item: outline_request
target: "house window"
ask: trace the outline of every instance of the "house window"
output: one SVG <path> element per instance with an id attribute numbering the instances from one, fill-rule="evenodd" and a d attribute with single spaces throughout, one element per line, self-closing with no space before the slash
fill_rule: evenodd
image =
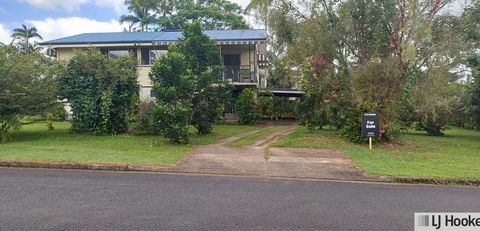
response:
<path id="1" fill-rule="evenodd" d="M 110 59 L 114 59 L 124 56 L 128 56 L 129 54 L 129 50 L 109 50 L 108 52 L 108 56 Z"/>
<path id="2" fill-rule="evenodd" d="M 141 51 L 141 57 L 142 65 L 148 66 L 149 65 L 153 65 L 157 59 L 164 55 L 165 55 L 169 52 L 166 50 L 162 50 L 146 48 L 142 48 Z"/>
<path id="3" fill-rule="evenodd" d="M 150 50 L 149 55 L 150 53 L 150 65 L 153 65 L 157 59 L 158 59 L 162 56 L 167 54 L 169 52 L 166 50 Z"/>

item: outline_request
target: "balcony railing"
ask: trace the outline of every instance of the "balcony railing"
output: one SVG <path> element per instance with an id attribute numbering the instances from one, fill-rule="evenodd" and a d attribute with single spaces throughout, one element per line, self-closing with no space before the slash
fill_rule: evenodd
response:
<path id="1" fill-rule="evenodd" d="M 235 83 L 257 83 L 256 79 L 255 72 L 251 70 L 249 66 L 225 65 L 224 68 L 224 79 L 227 81 Z"/>

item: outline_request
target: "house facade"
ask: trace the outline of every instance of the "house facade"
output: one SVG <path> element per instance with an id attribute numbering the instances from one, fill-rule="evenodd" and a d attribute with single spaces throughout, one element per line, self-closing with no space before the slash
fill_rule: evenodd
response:
<path id="1" fill-rule="evenodd" d="M 133 53 L 138 60 L 139 65 L 138 70 L 138 81 L 141 88 L 140 93 L 141 100 L 148 100 L 152 97 L 151 92 L 152 84 L 148 76 L 151 68 L 156 59 L 167 53 L 168 46 L 177 42 L 182 36 L 182 32 L 178 31 L 170 32 L 125 32 L 103 33 L 91 33 L 81 34 L 40 43 L 40 45 L 47 49 L 47 54 L 56 58 L 62 61 L 67 61 L 72 58 L 76 49 L 85 49 L 89 47 L 95 47 L 99 49 L 110 58 L 115 58 Z M 268 73 L 267 69 L 268 63 L 267 56 L 266 31 L 261 29 L 247 29 L 243 30 L 208 30 L 203 32 L 219 44 L 224 68 L 223 78 L 235 86 L 239 89 L 247 87 L 260 87 L 265 88 L 267 84 Z"/>

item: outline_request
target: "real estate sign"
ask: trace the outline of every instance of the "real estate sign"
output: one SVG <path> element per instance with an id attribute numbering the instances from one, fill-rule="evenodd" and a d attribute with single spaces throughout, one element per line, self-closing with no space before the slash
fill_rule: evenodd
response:
<path id="1" fill-rule="evenodd" d="M 371 137 L 378 138 L 379 136 L 379 128 L 380 126 L 379 121 L 379 117 L 378 113 L 372 112 L 367 112 L 369 113 L 364 113 L 362 117 L 362 136 L 370 138 Z"/>

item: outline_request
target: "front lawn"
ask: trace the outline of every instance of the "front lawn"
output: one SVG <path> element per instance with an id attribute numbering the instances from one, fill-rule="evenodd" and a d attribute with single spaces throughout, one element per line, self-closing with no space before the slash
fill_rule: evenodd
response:
<path id="1" fill-rule="evenodd" d="M 216 125 L 212 134 L 204 136 L 193 136 L 190 145 L 176 145 L 170 144 L 164 137 L 145 134 L 128 134 L 113 136 L 95 136 L 69 133 L 70 124 L 65 122 L 54 122 L 55 130 L 48 131 L 44 123 L 39 123 L 22 126 L 20 130 L 11 132 L 12 141 L 0 145 L 0 160 L 77 163 L 104 163 L 119 164 L 142 165 L 154 165 L 173 164 L 177 162 L 196 145 L 204 144 L 208 144 L 233 135 L 240 133 L 254 130 L 258 128 L 252 126 L 234 125 Z"/>
<path id="2" fill-rule="evenodd" d="M 336 135 L 333 130 L 324 130 L 313 133 L 302 127 L 280 140 L 275 146 L 284 147 L 298 147 L 324 149 L 335 149 L 344 151 L 357 165 L 361 169 L 369 174 L 376 175 L 403 177 L 453 178 L 480 179 L 480 132 L 454 128 L 445 131 L 445 136 L 441 137 L 435 137 L 429 136 L 422 132 L 412 131 L 406 134 L 402 138 L 402 144 L 388 147 L 381 145 L 376 145 L 372 151 L 368 150 L 368 145 L 356 145 L 345 141 Z"/>

